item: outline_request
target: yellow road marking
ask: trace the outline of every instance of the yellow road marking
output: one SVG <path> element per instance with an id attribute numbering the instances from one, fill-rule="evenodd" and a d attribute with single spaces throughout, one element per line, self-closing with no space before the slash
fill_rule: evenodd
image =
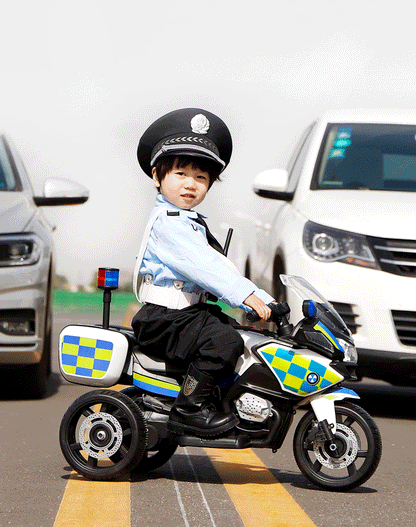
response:
<path id="1" fill-rule="evenodd" d="M 53 527 L 131 527 L 130 481 L 104 482 L 89 481 L 82 477 L 72 473 L 68 482 L 55 522 Z"/>
<path id="2" fill-rule="evenodd" d="M 315 525 L 303 510 L 256 455 L 252 450 L 227 450 L 206 448 L 205 450 L 222 481 L 237 511 L 246 527 L 256 527 L 260 524 L 264 527 L 316 527 Z"/>

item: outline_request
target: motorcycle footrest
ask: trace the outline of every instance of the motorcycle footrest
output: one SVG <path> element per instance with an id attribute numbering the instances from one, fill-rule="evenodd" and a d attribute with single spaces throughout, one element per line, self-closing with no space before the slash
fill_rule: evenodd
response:
<path id="1" fill-rule="evenodd" d="M 238 449 L 242 449 L 250 447 L 251 442 L 250 438 L 244 435 L 234 438 L 228 438 L 206 439 L 201 438 L 192 436 L 185 436 L 178 436 L 177 440 L 180 446 L 204 447 L 211 448 Z"/>

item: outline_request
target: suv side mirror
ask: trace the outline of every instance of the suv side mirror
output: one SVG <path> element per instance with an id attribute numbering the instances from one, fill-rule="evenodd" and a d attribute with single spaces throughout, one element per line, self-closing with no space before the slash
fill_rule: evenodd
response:
<path id="1" fill-rule="evenodd" d="M 71 180 L 60 178 L 50 178 L 45 181 L 43 191 L 43 196 L 34 196 L 35 205 L 42 206 L 72 205 L 85 203 L 89 197 L 89 192 L 87 188 Z"/>
<path id="2" fill-rule="evenodd" d="M 286 169 L 272 169 L 264 171 L 257 175 L 253 183 L 253 190 L 258 196 L 285 201 L 291 201 L 295 193 L 287 191 L 289 175 Z"/>

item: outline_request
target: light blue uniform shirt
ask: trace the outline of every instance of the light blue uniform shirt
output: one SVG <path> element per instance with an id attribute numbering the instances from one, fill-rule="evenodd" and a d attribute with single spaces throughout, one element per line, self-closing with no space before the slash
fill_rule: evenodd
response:
<path id="1" fill-rule="evenodd" d="M 231 306 L 240 308 L 247 312 L 252 310 L 247 306 L 243 305 L 244 300 L 253 293 L 266 303 L 272 302 L 274 299 L 264 291 L 256 287 L 251 281 L 246 278 L 234 273 L 223 260 L 220 254 L 208 244 L 204 227 L 194 221 L 199 215 L 194 211 L 179 208 L 169 202 L 161 193 L 157 195 L 155 208 L 152 213 L 161 207 L 180 214 L 170 215 L 164 212 L 159 215 L 153 225 L 140 269 L 140 275 L 153 275 L 153 284 L 157 286 L 172 287 L 175 280 L 184 281 L 183 291 L 191 293 L 209 292 L 216 296 L 219 300 Z"/>

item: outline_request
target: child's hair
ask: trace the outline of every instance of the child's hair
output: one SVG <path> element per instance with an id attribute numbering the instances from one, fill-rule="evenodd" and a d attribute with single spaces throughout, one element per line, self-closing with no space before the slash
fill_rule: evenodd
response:
<path id="1" fill-rule="evenodd" d="M 157 180 L 161 183 L 168 172 L 170 172 L 174 167 L 181 168 L 191 165 L 193 170 L 200 170 L 209 174 L 210 182 L 209 189 L 215 181 L 220 179 L 220 170 L 218 165 L 213 161 L 203 158 L 184 155 L 179 155 L 177 156 L 168 156 L 160 158 L 155 165 Z"/>

